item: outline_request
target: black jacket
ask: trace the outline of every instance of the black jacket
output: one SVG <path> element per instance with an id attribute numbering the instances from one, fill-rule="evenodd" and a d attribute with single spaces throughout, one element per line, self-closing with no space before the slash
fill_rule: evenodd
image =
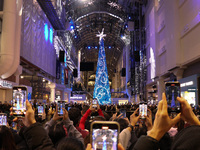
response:
<path id="1" fill-rule="evenodd" d="M 142 135 L 138 140 L 134 146 L 133 150 L 158 150 L 159 146 L 159 145 L 158 141 L 148 136 L 146 136 Z"/>
<path id="2" fill-rule="evenodd" d="M 55 150 L 54 146 L 48 135 L 46 131 L 42 126 L 40 123 L 37 123 L 33 124 L 29 127 L 24 130 L 23 133 L 25 139 L 28 146 L 30 150 Z"/>

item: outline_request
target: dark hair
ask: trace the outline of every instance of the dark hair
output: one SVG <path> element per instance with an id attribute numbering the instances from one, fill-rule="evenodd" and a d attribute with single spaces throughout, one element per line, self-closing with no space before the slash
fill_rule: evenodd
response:
<path id="1" fill-rule="evenodd" d="M 106 118 L 106 122 L 107 120 L 108 122 L 111 117 L 107 112 L 103 111 L 102 110 L 104 117 Z"/>
<path id="2" fill-rule="evenodd" d="M 91 120 L 86 120 L 85 126 L 85 130 L 86 128 L 89 132 L 90 130 L 90 126 L 93 121 L 106 121 L 105 117 L 101 116 L 96 116 Z"/>
<path id="3" fill-rule="evenodd" d="M 85 150 L 85 148 L 82 142 L 79 140 L 75 138 L 66 138 L 68 137 L 64 138 L 61 142 L 60 141 L 57 147 L 57 150 Z"/>
<path id="4" fill-rule="evenodd" d="M 54 145 L 56 146 L 61 139 L 65 137 L 66 137 L 66 135 L 65 131 L 63 127 L 63 123 L 59 122 L 53 126 L 52 125 L 49 129 L 49 136 L 51 139 Z"/>
<path id="5" fill-rule="evenodd" d="M 15 150 L 17 149 L 15 144 L 14 137 L 12 133 L 8 127 L 4 126 L 0 126 L 0 149 L 3 150 Z"/>
<path id="6" fill-rule="evenodd" d="M 81 113 L 80 109 L 76 108 L 77 107 L 74 107 L 70 108 L 70 110 L 68 112 L 69 117 L 72 122 L 73 120 L 73 125 L 76 127 L 78 124 L 81 117 Z"/>
<path id="7" fill-rule="evenodd" d="M 123 118 L 120 118 L 113 120 L 116 121 L 119 123 L 120 127 L 120 132 L 124 129 L 128 127 L 129 124 L 128 121 Z"/>

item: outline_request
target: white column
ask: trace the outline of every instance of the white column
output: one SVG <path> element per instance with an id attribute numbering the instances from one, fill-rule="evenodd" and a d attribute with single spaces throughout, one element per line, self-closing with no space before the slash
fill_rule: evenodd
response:
<path id="1" fill-rule="evenodd" d="M 177 78 L 177 80 L 179 80 L 183 77 L 183 73 L 185 68 L 178 68 L 172 71 Z"/>
<path id="2" fill-rule="evenodd" d="M 80 79 L 80 67 L 81 55 L 81 51 L 79 49 L 78 54 L 78 79 Z"/>
<path id="3" fill-rule="evenodd" d="M 127 89 L 127 83 L 130 79 L 131 75 L 130 74 L 130 44 L 128 44 L 128 46 L 127 44 L 125 48 L 126 52 L 126 92 L 129 97 L 129 101 L 131 101 L 131 90 L 129 89 Z"/>
<path id="4" fill-rule="evenodd" d="M 19 86 L 19 77 L 21 73 L 22 75 L 22 66 L 19 65 L 15 73 L 14 74 L 16 79 L 15 81 Z"/>
<path id="5" fill-rule="evenodd" d="M 55 100 L 55 92 L 56 84 L 54 83 L 49 84 L 51 85 L 47 85 L 50 87 L 51 91 L 51 93 L 50 102 L 54 102 Z"/>
<path id="6" fill-rule="evenodd" d="M 157 82 L 158 98 L 158 101 L 162 100 L 162 93 L 165 92 L 165 87 L 164 78 L 163 77 L 159 77 L 159 78 Z"/>

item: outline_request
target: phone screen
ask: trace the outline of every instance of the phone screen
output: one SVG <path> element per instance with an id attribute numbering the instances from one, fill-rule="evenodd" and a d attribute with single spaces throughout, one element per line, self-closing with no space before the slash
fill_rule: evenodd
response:
<path id="1" fill-rule="evenodd" d="M 71 108 L 71 106 L 68 106 L 68 112 Z"/>
<path id="2" fill-rule="evenodd" d="M 172 111 L 177 110 L 177 111 L 180 110 L 180 104 L 177 99 L 177 97 L 180 97 L 180 83 L 178 82 L 167 82 L 165 85 L 166 98 L 168 103 L 168 106 L 170 106 Z"/>
<path id="3" fill-rule="evenodd" d="M 0 116 L 0 125 L 7 125 L 7 115 L 3 113 L 1 113 Z"/>
<path id="4" fill-rule="evenodd" d="M 146 115 L 147 117 L 147 104 L 143 103 L 141 104 L 139 104 L 139 113 L 141 116 L 141 118 L 145 118 Z"/>
<path id="5" fill-rule="evenodd" d="M 43 113 L 43 109 L 44 111 L 43 106 L 38 106 L 38 115 L 42 115 Z"/>
<path id="6" fill-rule="evenodd" d="M 94 124 L 92 126 L 92 144 L 93 150 L 117 150 L 118 139 L 119 127 L 118 125 L 112 122 L 111 124 L 106 124 L 106 122 L 102 123 L 97 123 L 97 124 L 93 122 Z"/>
<path id="7" fill-rule="evenodd" d="M 65 110 L 65 101 L 58 101 L 57 106 L 58 104 L 58 113 L 59 115 L 63 115 L 63 107 Z"/>
<path id="8" fill-rule="evenodd" d="M 92 102 L 92 104 L 93 108 L 97 108 L 97 103 L 98 103 L 97 99 L 93 99 Z"/>
<path id="9" fill-rule="evenodd" d="M 124 109 L 120 109 L 120 114 L 122 114 L 123 118 L 126 118 L 126 110 Z"/>
<path id="10" fill-rule="evenodd" d="M 26 108 L 26 102 L 27 92 L 27 88 L 25 87 L 13 87 L 13 115 L 18 116 L 23 116 L 25 114 Z"/>

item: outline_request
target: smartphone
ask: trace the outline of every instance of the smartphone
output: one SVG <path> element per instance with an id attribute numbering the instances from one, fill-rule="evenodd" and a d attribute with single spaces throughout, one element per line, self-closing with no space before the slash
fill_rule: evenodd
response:
<path id="1" fill-rule="evenodd" d="M 0 113 L 0 125 L 7 125 L 7 115 L 4 113 Z"/>
<path id="2" fill-rule="evenodd" d="M 16 116 L 24 116 L 26 111 L 26 106 L 27 92 L 27 88 L 24 86 L 15 86 L 17 87 L 13 87 L 13 115 Z"/>
<path id="3" fill-rule="evenodd" d="M 68 112 L 71 108 L 71 106 L 68 106 Z"/>
<path id="4" fill-rule="evenodd" d="M 170 109 L 173 113 L 174 111 L 176 112 L 180 112 L 180 104 L 178 100 L 177 101 L 177 97 L 180 97 L 181 90 L 180 87 L 180 83 L 178 82 L 166 82 L 165 85 L 165 90 L 167 102 L 171 109 Z"/>
<path id="5" fill-rule="evenodd" d="M 57 102 L 58 108 L 58 113 L 59 115 L 63 115 L 63 107 L 65 110 L 65 101 L 59 101 Z"/>
<path id="6" fill-rule="evenodd" d="M 122 114 L 123 118 L 126 118 L 126 109 L 120 109 L 120 114 Z"/>
<path id="7" fill-rule="evenodd" d="M 96 100 L 98 99 L 93 99 L 92 102 L 92 106 L 93 108 L 97 108 L 98 101 Z"/>
<path id="8" fill-rule="evenodd" d="M 40 105 L 39 107 L 38 105 L 38 115 L 42 115 L 44 110 L 44 107 Z"/>
<path id="9" fill-rule="evenodd" d="M 12 122 L 11 125 L 12 128 L 17 130 L 17 123 L 16 122 Z"/>
<path id="10" fill-rule="evenodd" d="M 147 117 L 147 103 L 143 102 L 142 101 L 139 105 L 139 115 L 141 115 L 141 118 L 144 119 L 145 117 L 146 115 Z"/>
<path id="11" fill-rule="evenodd" d="M 118 122 L 112 121 L 95 121 L 91 123 L 90 137 L 93 150 L 117 150 L 118 138 L 120 130 L 120 127 Z"/>

